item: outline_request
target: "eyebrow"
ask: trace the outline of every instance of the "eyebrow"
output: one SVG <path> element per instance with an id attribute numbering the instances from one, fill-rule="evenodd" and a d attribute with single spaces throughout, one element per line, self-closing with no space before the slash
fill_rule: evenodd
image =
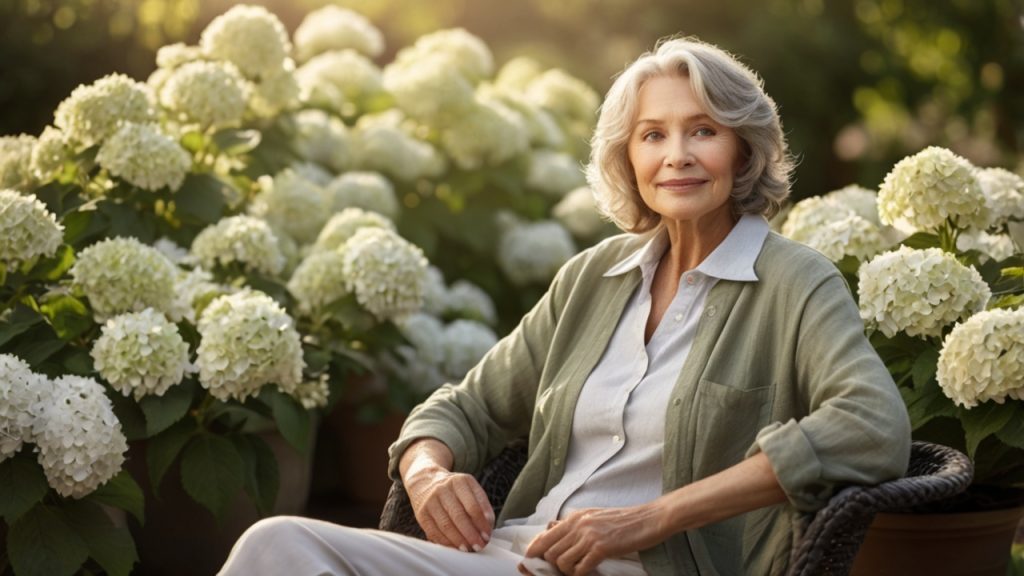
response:
<path id="1" fill-rule="evenodd" d="M 700 113 L 684 118 L 684 122 L 704 121 L 702 120 L 714 121 L 707 113 Z M 664 123 L 664 120 L 645 118 L 636 121 L 635 125 L 639 126 L 643 124 L 655 124 L 655 125 Z"/>

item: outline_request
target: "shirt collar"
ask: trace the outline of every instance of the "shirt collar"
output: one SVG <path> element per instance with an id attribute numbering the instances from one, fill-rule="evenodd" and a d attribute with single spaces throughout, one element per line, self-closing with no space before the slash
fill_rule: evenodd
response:
<path id="1" fill-rule="evenodd" d="M 744 214 L 727 236 L 715 249 L 695 270 L 712 277 L 720 279 L 738 281 L 758 281 L 754 265 L 770 229 L 768 223 L 763 216 L 755 214 Z M 668 246 L 668 235 L 664 228 L 660 228 L 644 245 L 608 269 L 604 276 L 611 277 L 623 274 L 636 268 L 648 270 L 656 266 L 658 261 Z"/>

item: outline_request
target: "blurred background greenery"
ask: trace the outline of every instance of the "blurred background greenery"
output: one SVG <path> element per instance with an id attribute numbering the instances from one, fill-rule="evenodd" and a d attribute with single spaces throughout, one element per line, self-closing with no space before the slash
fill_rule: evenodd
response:
<path id="1" fill-rule="evenodd" d="M 896 160 L 929 144 L 947 146 L 981 166 L 999 165 L 1019 170 L 1024 169 L 1024 11 L 1019 0 L 718 0 L 710 3 L 702 0 L 522 0 L 514 3 L 491 0 L 339 0 L 334 3 L 362 12 L 382 30 L 389 44 L 380 65 L 424 32 L 460 25 L 488 42 L 499 64 L 516 55 L 529 55 L 549 66 L 560 66 L 604 92 L 616 72 L 662 37 L 675 34 L 696 35 L 738 54 L 764 77 L 767 90 L 779 103 L 792 148 L 801 160 L 794 189 L 795 198 L 817 195 L 852 182 L 875 188 Z M 237 2 L 219 0 L 0 0 L 0 134 L 38 134 L 51 119 L 53 109 L 75 87 L 117 70 L 143 80 L 153 69 L 156 48 L 180 40 L 194 45 L 207 22 Z M 267 6 L 292 32 L 306 13 L 329 2 L 321 0 L 266 0 L 249 2 Z"/>

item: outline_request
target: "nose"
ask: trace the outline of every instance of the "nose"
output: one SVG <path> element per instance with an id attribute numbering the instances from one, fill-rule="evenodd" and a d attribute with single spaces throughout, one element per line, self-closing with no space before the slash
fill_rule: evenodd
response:
<path id="1" fill-rule="evenodd" d="M 690 165 L 694 162 L 694 159 L 689 144 L 683 136 L 671 139 L 666 149 L 666 153 L 664 161 L 665 166 L 677 168 Z"/>

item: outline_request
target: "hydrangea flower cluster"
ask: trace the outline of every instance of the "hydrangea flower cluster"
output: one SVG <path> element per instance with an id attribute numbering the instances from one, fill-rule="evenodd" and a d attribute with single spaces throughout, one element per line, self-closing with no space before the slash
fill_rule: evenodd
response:
<path id="1" fill-rule="evenodd" d="M 329 378 L 327 374 L 324 374 L 318 379 L 299 382 L 298 384 L 287 388 L 279 387 L 282 392 L 288 394 L 300 403 L 305 409 L 310 410 L 326 407 L 329 399 L 330 390 L 329 387 Z"/>
<path id="2" fill-rule="evenodd" d="M 860 315 L 869 328 L 876 328 L 889 338 L 901 331 L 916 337 L 939 337 L 945 327 L 984 309 L 991 294 L 989 287 L 974 267 L 967 267 L 958 262 L 954 256 L 937 248 L 920 250 L 901 245 L 899 249 L 881 254 L 859 268 Z"/>
<path id="3" fill-rule="evenodd" d="M 509 92 L 496 88 L 492 85 L 484 85 L 479 88 L 477 92 L 479 98 L 486 100 L 494 100 L 517 114 L 528 135 L 529 143 L 534 146 L 541 148 L 560 149 L 566 144 L 565 134 L 559 126 L 553 115 L 543 108 L 538 107 L 526 100 L 525 96 L 518 92 Z"/>
<path id="4" fill-rule="evenodd" d="M 422 306 L 427 262 L 420 249 L 389 229 L 375 227 L 365 227 L 358 230 L 340 249 L 344 259 L 344 275 L 347 289 L 356 295 L 359 304 L 380 320 L 395 320 L 419 310 Z"/>
<path id="5" fill-rule="evenodd" d="M 190 368 L 188 346 L 179 333 L 176 325 L 168 321 L 163 314 L 150 307 L 140 312 L 123 314 L 110 319 L 102 327 L 100 337 L 95 341 L 91 353 L 96 370 L 114 389 L 126 396 L 132 395 L 136 401 L 148 395 L 162 396 L 170 386 L 178 384 Z"/>
<path id="6" fill-rule="evenodd" d="M 127 449 L 127 442 L 109 399 L 105 394 L 103 386 L 91 378 L 67 375 L 53 381 L 51 398 L 41 417 L 36 420 L 33 427 L 33 439 L 38 449 L 38 460 L 51 487 L 64 497 L 80 498 L 90 493 L 121 471 Z"/>
<path id="7" fill-rule="evenodd" d="M 499 243 L 497 258 L 500 267 L 505 274 L 514 284 L 521 285 L 549 282 L 560 267 L 576 253 L 576 248 L 568 231 L 554 220 L 514 225 L 503 234 Z"/>
<path id="8" fill-rule="evenodd" d="M 16 454 L 21 448 L 24 442 L 32 442 L 32 434 L 33 424 L 43 409 L 49 397 L 51 384 L 45 376 L 33 373 L 28 364 L 19 358 L 8 354 L 0 354 L 0 462 Z"/>
<path id="9" fill-rule="evenodd" d="M 835 201 L 849 209 L 862 218 L 878 226 L 882 225 L 878 212 L 878 205 L 877 192 L 852 183 L 851 185 L 832 191 L 823 196 L 827 199 Z"/>
<path id="10" fill-rule="evenodd" d="M 192 158 L 175 140 L 161 132 L 155 125 L 126 123 L 122 126 L 102 144 L 96 157 L 97 163 L 113 175 L 143 189 L 154 191 L 167 187 L 173 192 L 179 188 L 192 165 Z"/>
<path id="11" fill-rule="evenodd" d="M 249 108 L 256 116 L 264 118 L 271 118 L 285 111 L 290 110 L 299 103 L 301 96 L 301 88 L 295 76 L 294 63 L 288 58 L 281 69 L 265 75 L 257 82 L 252 85 L 252 95 L 249 102 Z"/>
<path id="12" fill-rule="evenodd" d="M 447 289 L 443 274 L 437 267 L 431 265 L 427 268 L 423 294 L 424 294 L 424 299 L 422 311 L 428 314 L 440 317 L 444 313 L 447 306 Z"/>
<path id="13" fill-rule="evenodd" d="M 374 172 L 352 171 L 340 175 L 331 182 L 325 189 L 332 204 L 332 211 L 339 211 L 353 207 L 380 214 L 392 220 L 396 219 L 399 215 L 400 206 L 393 185 L 383 175 Z"/>
<path id="14" fill-rule="evenodd" d="M 937 380 L 944 393 L 958 405 L 968 408 L 974 407 L 983 402 L 992 401 L 1002 404 L 1008 398 L 1020 400 L 1024 398 L 1024 309 L 1006 310 L 1002 308 L 980 312 L 954 327 L 946 337 L 938 361 Z"/>
<path id="15" fill-rule="evenodd" d="M 948 150 L 932 146 L 898 162 L 886 176 L 879 190 L 878 200 L 880 217 L 883 223 L 893 226 L 903 219 L 918 230 L 929 230 L 937 228 L 951 218 L 962 228 L 985 228 L 988 223 L 989 213 L 984 192 L 975 175 L 975 169 L 968 161 Z"/>
<path id="16" fill-rule="evenodd" d="M 1000 226 L 1010 219 L 1024 220 L 1024 178 L 1003 168 L 987 168 L 976 171 L 976 176 L 988 201 L 990 212 L 989 228 Z"/>
<path id="17" fill-rule="evenodd" d="M 256 395 L 264 384 L 274 383 L 286 390 L 295 388 L 301 382 L 304 363 L 299 335 L 290 316 L 271 298 L 265 294 L 248 290 L 216 298 L 204 311 L 200 318 L 198 326 L 201 342 L 197 350 L 197 362 L 200 382 L 214 397 L 224 401 L 231 399 L 243 401 L 250 396 Z"/>
<path id="18" fill-rule="evenodd" d="M 0 136 L 0 189 L 6 188 L 27 191 L 34 188 L 36 179 L 31 167 L 32 154 L 37 143 L 37 139 L 31 136 L 22 134 L 15 136 Z"/>
<path id="19" fill-rule="evenodd" d="M 299 242 L 304 244 L 312 242 L 317 237 L 327 218 L 329 207 L 322 188 L 300 176 L 290 169 L 285 169 L 272 178 L 268 176 L 259 177 L 261 192 L 254 198 L 249 210 L 252 215 L 263 218 L 276 230 L 281 230 Z"/>
<path id="20" fill-rule="evenodd" d="M 196 124 L 202 129 L 234 125 L 240 122 L 247 108 L 249 97 L 249 87 L 241 75 L 233 65 L 223 62 L 194 61 L 185 64 L 175 69 L 163 84 L 159 93 L 161 105 L 176 115 L 176 119 L 186 124 Z"/>
<path id="21" fill-rule="evenodd" d="M 300 62 L 304 62 L 315 56 L 328 51 L 350 49 L 372 59 L 383 53 L 385 43 L 382 33 L 364 16 L 356 12 L 334 5 L 328 5 L 308 14 L 295 31 L 294 37 L 296 57 Z"/>
<path id="22" fill-rule="evenodd" d="M 878 227 L 869 221 L 856 214 L 851 213 L 846 217 L 826 224 L 806 240 L 807 245 L 817 250 L 834 262 L 838 262 L 846 256 L 854 256 L 860 261 L 867 260 L 888 248 L 890 244 Z"/>
<path id="23" fill-rule="evenodd" d="M 43 183 L 49 182 L 63 169 L 64 165 L 70 158 L 65 136 L 60 130 L 52 126 L 47 126 L 40 135 L 32 151 L 30 159 L 30 165 L 33 176 Z M 0 174 L 4 169 L 0 168 Z M 0 157 L 4 156 L 0 152 Z"/>
<path id="24" fill-rule="evenodd" d="M 359 208 L 346 208 L 333 215 L 321 231 L 313 247 L 313 251 L 331 251 L 336 250 L 344 244 L 360 229 L 366 227 L 373 227 L 396 231 L 393 222 L 376 212 L 369 212 Z"/>
<path id="25" fill-rule="evenodd" d="M 550 150 L 536 150 L 531 156 L 530 166 L 526 178 L 526 184 L 531 188 L 558 198 L 563 197 L 567 192 L 585 184 L 584 174 L 577 160 L 567 153 Z"/>
<path id="26" fill-rule="evenodd" d="M 444 58 L 433 56 L 427 56 L 419 60 L 397 60 L 384 68 L 383 75 L 383 84 L 386 90 L 393 95 L 397 106 L 410 117 L 425 123 L 437 126 L 445 125 L 459 118 L 474 107 L 474 85 Z"/>
<path id="27" fill-rule="evenodd" d="M 201 34 L 200 46 L 204 54 L 210 58 L 232 62 L 247 78 L 256 80 L 275 74 L 281 70 L 292 48 L 285 28 L 278 18 L 262 6 L 244 5 L 236 5 L 223 14 L 214 18 Z"/>
<path id="28" fill-rule="evenodd" d="M 453 378 L 461 379 L 497 343 L 497 338 L 493 331 L 484 324 L 471 320 L 460 319 L 452 322 L 445 327 L 444 334 L 444 372 Z"/>
<path id="29" fill-rule="evenodd" d="M 544 71 L 542 65 L 534 59 L 526 56 L 517 56 L 507 61 L 498 72 L 494 81 L 495 86 L 503 90 L 517 93 L 526 91 L 530 83 Z"/>
<path id="30" fill-rule="evenodd" d="M 545 71 L 532 79 L 526 89 L 526 99 L 535 105 L 549 110 L 562 118 L 588 126 L 593 124 L 600 99 L 597 93 L 585 83 L 562 70 L 556 68 Z"/>
<path id="31" fill-rule="evenodd" d="M 96 243 L 82 251 L 70 271 L 75 286 L 83 291 L 92 308 L 94 317 L 99 323 L 121 313 L 139 311 L 151 307 L 163 312 L 170 312 L 174 302 L 173 286 L 179 270 L 163 254 L 133 238 L 109 238 Z"/>
<path id="32" fill-rule="evenodd" d="M 343 271 L 344 256 L 336 251 L 319 251 L 311 254 L 297 267 L 287 285 L 289 292 L 296 298 L 300 311 L 306 314 L 315 314 L 327 306 L 348 294 Z"/>
<path id="33" fill-rule="evenodd" d="M 595 238 L 605 226 L 605 222 L 597 209 L 592 190 L 587 186 L 580 186 L 571 191 L 554 207 L 552 212 L 553 216 L 575 236 L 579 238 Z"/>
<path id="34" fill-rule="evenodd" d="M 55 126 L 62 130 L 70 142 L 82 147 L 89 147 L 101 142 L 110 136 L 126 123 L 146 124 L 156 121 L 156 115 L 152 105 L 153 97 L 149 87 L 122 74 L 114 74 L 103 77 L 90 85 L 83 85 L 74 89 L 68 98 L 61 102 L 55 112 Z"/>
<path id="35" fill-rule="evenodd" d="M 218 265 L 228 265 L 236 261 L 249 270 L 253 270 L 270 275 L 278 275 L 285 267 L 285 258 L 279 244 L 279 239 L 266 221 L 249 216 L 239 215 L 226 218 L 204 229 L 196 236 L 191 247 L 191 253 L 205 268 L 213 268 Z"/>
<path id="36" fill-rule="evenodd" d="M 492 326 L 497 323 L 497 313 L 494 303 L 488 294 L 476 285 L 466 280 L 459 279 L 455 281 L 447 290 L 444 297 L 444 313 L 478 320 Z"/>
<path id="37" fill-rule="evenodd" d="M 781 229 L 783 235 L 797 242 L 806 243 L 821 231 L 828 224 L 848 217 L 855 214 L 853 210 L 836 198 L 825 196 L 817 196 L 804 199 L 796 203 L 789 212 Z"/>
<path id="38" fill-rule="evenodd" d="M 461 28 L 454 28 L 434 32 L 422 36 L 411 46 L 403 49 L 396 55 L 395 62 L 401 65 L 419 62 L 428 57 L 439 57 L 450 67 L 455 69 L 468 80 L 475 83 L 492 76 L 494 72 L 494 60 L 489 48 L 481 39 Z"/>
<path id="39" fill-rule="evenodd" d="M 367 105 L 365 104 L 384 92 L 382 72 L 373 62 L 354 50 L 342 50 L 325 52 L 312 58 L 297 70 L 296 78 L 309 103 L 331 109 L 344 116 L 352 116 Z"/>
<path id="40" fill-rule="evenodd" d="M 356 124 L 357 134 L 357 149 L 358 165 L 364 170 L 376 171 L 384 173 L 403 181 L 410 182 L 422 177 L 433 177 L 442 174 L 446 168 L 445 157 L 429 144 L 414 138 L 395 125 L 394 114 L 365 115 Z"/>
<path id="41" fill-rule="evenodd" d="M 521 116 L 496 100 L 478 99 L 475 105 L 466 110 L 441 132 L 441 144 L 459 167 L 468 170 L 501 164 L 527 151 L 529 144 L 529 134 Z"/>
<path id="42" fill-rule="evenodd" d="M 344 171 L 348 166 L 351 156 L 349 137 L 347 128 L 339 119 L 317 109 L 302 110 L 295 115 L 296 133 L 293 142 L 294 149 L 300 157 L 320 164 L 336 172 Z"/>
<path id="43" fill-rule="evenodd" d="M 422 393 L 428 393 L 441 385 L 446 380 L 440 369 L 444 361 L 444 325 L 436 317 L 423 313 L 414 313 L 400 323 L 399 328 L 402 334 L 410 344 L 398 346 L 395 352 L 402 364 L 394 369 L 405 382 L 409 383 L 414 389 Z"/>
<path id="44" fill-rule="evenodd" d="M 53 255 L 63 242 L 63 226 L 57 222 L 55 216 L 33 195 L 23 195 L 13 190 L 0 189 L 0 262 L 11 263 L 27 261 L 40 256 L 48 257 Z"/>
<path id="45" fill-rule="evenodd" d="M 196 305 L 212 295 L 221 293 L 229 290 L 215 283 L 211 273 L 199 266 L 188 271 L 180 270 L 174 286 L 175 297 L 172 309 L 168 315 L 172 320 L 177 321 L 184 319 L 193 324 L 196 320 Z"/>
<path id="46" fill-rule="evenodd" d="M 179 42 L 163 46 L 159 48 L 156 54 L 156 63 L 159 68 L 168 70 L 172 70 L 187 63 L 203 59 L 203 52 L 198 46 L 190 46 Z"/>

